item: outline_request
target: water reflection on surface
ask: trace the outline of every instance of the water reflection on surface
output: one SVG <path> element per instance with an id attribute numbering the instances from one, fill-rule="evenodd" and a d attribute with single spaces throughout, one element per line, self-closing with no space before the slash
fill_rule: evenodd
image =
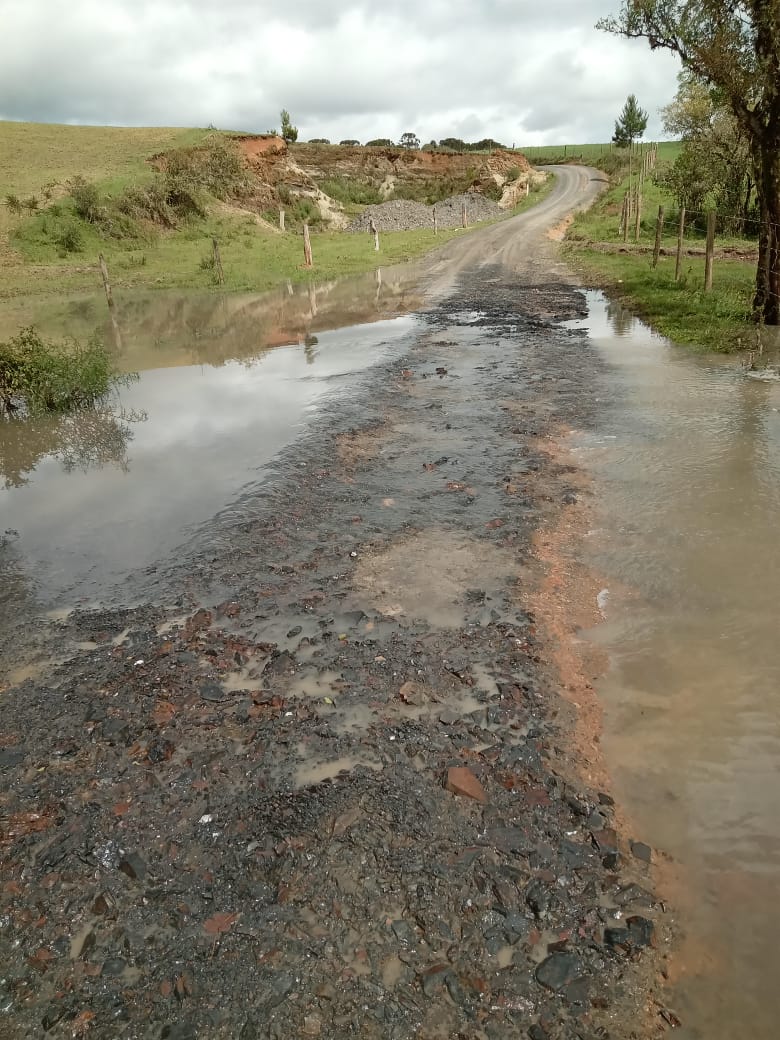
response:
<path id="1" fill-rule="evenodd" d="M 780 755 L 780 644 L 776 601 L 780 578 L 777 525 L 780 502 L 780 385 L 747 378 L 734 359 L 698 358 L 657 338 L 625 312 L 592 295 L 586 327 L 610 364 L 610 380 L 619 390 L 604 405 L 597 432 L 578 437 L 578 451 L 596 478 L 598 531 L 593 532 L 591 563 L 611 588 L 606 623 L 592 635 L 610 651 L 611 670 L 599 689 L 606 708 L 605 748 L 619 793 L 644 837 L 676 858 L 684 869 L 685 889 L 680 895 L 680 915 L 685 931 L 673 1000 L 683 1022 L 682 1037 L 715 1040 L 736 1037 L 775 1038 L 780 1008 L 775 966 L 780 913 L 776 897 L 780 876 L 780 813 L 777 802 Z"/>
<path id="2" fill-rule="evenodd" d="M 265 465 L 299 434 L 325 396 L 352 386 L 360 373 L 393 355 L 416 322 L 404 313 L 420 300 L 408 286 L 408 273 L 401 269 L 393 274 L 283 290 L 261 296 L 131 296 L 119 302 L 116 313 L 122 329 L 121 368 L 142 373 L 110 408 L 26 422 L 0 423 L 0 513 L 3 529 L 15 530 L 12 551 L 17 575 L 25 576 L 41 600 L 53 603 L 62 595 L 94 598 L 128 572 L 154 563 L 182 544 L 193 530 L 262 478 Z M 53 301 L 37 315 L 43 334 L 86 338 L 105 315 L 97 300 Z M 0 569 L 10 566 L 10 548 L 0 546 Z M 146 421 L 128 425 L 121 415 L 144 416 Z"/>

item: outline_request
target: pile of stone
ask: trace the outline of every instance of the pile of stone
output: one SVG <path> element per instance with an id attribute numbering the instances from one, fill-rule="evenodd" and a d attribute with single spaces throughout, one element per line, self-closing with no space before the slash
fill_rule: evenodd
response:
<path id="1" fill-rule="evenodd" d="M 367 207 L 346 229 L 353 232 L 369 232 L 372 220 L 378 231 L 393 231 L 412 230 L 432 227 L 435 209 L 439 229 L 453 228 L 462 226 L 462 204 L 466 204 L 468 224 L 501 218 L 506 213 L 494 202 L 478 192 L 470 192 L 465 194 L 453 196 L 431 206 L 415 201 L 398 199 Z"/>

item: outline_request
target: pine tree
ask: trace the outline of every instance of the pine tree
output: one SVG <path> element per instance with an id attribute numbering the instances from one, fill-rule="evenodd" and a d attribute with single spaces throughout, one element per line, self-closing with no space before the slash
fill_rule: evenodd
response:
<path id="1" fill-rule="evenodd" d="M 298 129 L 291 124 L 290 113 L 283 108 L 280 113 L 281 125 L 281 135 L 288 144 L 296 143 L 298 136 Z"/>
<path id="2" fill-rule="evenodd" d="M 615 124 L 615 132 L 612 139 L 614 143 L 620 147 L 630 147 L 633 141 L 642 137 L 647 125 L 648 113 L 640 108 L 635 95 L 631 94 L 627 99 L 619 118 Z"/>

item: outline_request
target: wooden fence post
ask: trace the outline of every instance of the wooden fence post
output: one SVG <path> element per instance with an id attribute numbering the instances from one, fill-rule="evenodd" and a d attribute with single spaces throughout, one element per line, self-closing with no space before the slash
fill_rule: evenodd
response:
<path id="1" fill-rule="evenodd" d="M 675 272 L 675 282 L 680 282 L 685 225 L 686 213 L 685 206 L 682 206 L 680 210 L 677 249 Z"/>
<path id="2" fill-rule="evenodd" d="M 641 187 L 638 187 L 636 194 L 636 203 L 635 226 L 634 233 L 635 241 L 639 242 L 641 224 L 642 208 L 642 202 Z"/>
<path id="3" fill-rule="evenodd" d="M 630 191 L 627 191 L 624 198 L 624 215 L 622 231 L 624 244 L 628 242 L 629 225 L 631 217 L 631 198 Z"/>
<path id="4" fill-rule="evenodd" d="M 279 226 L 281 231 L 284 232 L 285 230 L 285 211 L 282 207 L 279 210 Z"/>
<path id="5" fill-rule="evenodd" d="M 304 267 L 313 267 L 313 258 L 308 224 L 304 222 L 303 229 L 304 251 Z"/>
<path id="6" fill-rule="evenodd" d="M 370 218 L 370 231 L 374 237 L 374 248 L 377 253 L 380 249 L 379 235 L 377 227 L 373 218 Z"/>
<path id="7" fill-rule="evenodd" d="M 467 213 L 467 205 L 464 200 L 462 203 L 462 209 L 461 213 L 462 219 L 462 228 L 468 228 Z"/>
<path id="8" fill-rule="evenodd" d="M 661 205 L 658 210 L 658 214 L 653 259 L 653 269 L 657 268 L 661 245 L 661 241 L 664 223 L 664 207 Z"/>
<path id="9" fill-rule="evenodd" d="M 116 348 L 119 352 L 123 352 L 123 344 L 120 326 L 115 312 L 114 303 L 109 277 L 108 269 L 102 252 L 99 256 L 99 266 L 103 283 L 113 330 Z"/>
<path id="10" fill-rule="evenodd" d="M 438 235 L 438 220 L 437 213 L 435 205 L 433 208 L 433 229 L 434 235 Z"/>
<path id="11" fill-rule="evenodd" d="M 218 243 L 215 236 L 212 240 L 214 267 L 219 285 L 224 285 L 224 273 Z"/>
<path id="12" fill-rule="evenodd" d="M 707 213 L 707 232 L 705 262 L 705 276 L 704 289 L 706 293 L 712 291 L 713 277 L 714 243 L 715 239 L 716 219 L 716 214 L 714 210 Z"/>
<path id="13" fill-rule="evenodd" d="M 103 254 L 99 253 L 99 266 L 108 306 L 110 310 L 113 310 L 114 304 L 107 266 Z"/>

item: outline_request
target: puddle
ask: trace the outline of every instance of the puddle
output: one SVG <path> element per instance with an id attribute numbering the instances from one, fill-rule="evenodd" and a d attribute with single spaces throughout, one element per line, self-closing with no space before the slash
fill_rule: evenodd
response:
<path id="1" fill-rule="evenodd" d="M 122 368 L 140 371 L 140 381 L 124 389 L 113 408 L 28 423 L 0 422 L 0 513 L 7 536 L 0 548 L 0 577 L 10 574 L 23 595 L 31 590 L 43 606 L 54 606 L 67 590 L 73 599 L 97 599 L 129 573 L 155 565 L 190 539 L 200 526 L 263 480 L 268 463 L 311 423 L 325 397 L 352 388 L 364 372 L 398 352 L 417 320 L 403 313 L 419 302 L 402 273 L 383 278 L 379 300 L 374 276 L 317 286 L 315 307 L 306 287 L 260 296 L 139 296 L 121 300 L 117 311 L 123 330 Z M 44 333 L 85 338 L 105 318 L 95 299 L 44 303 L 34 319 Z M 11 309 L 30 305 L 4 304 L 0 328 L 33 317 Z"/>
<path id="2" fill-rule="evenodd" d="M 510 555 L 487 542 L 446 531 L 429 529 L 407 538 L 384 551 L 366 555 L 359 562 L 354 579 L 354 587 L 366 595 L 375 609 L 388 616 L 424 620 L 432 626 L 443 628 L 458 628 L 465 620 L 465 598 L 469 589 L 483 589 L 486 583 L 493 584 L 512 572 Z"/>
<path id="3" fill-rule="evenodd" d="M 374 759 L 350 756 L 345 756 L 331 761 L 316 763 L 306 763 L 297 767 L 295 774 L 295 787 L 300 788 L 315 785 L 335 778 L 342 774 L 350 772 L 360 766 L 376 771 L 382 771 L 382 765 Z"/>
<path id="4" fill-rule="evenodd" d="M 577 438 L 576 452 L 595 478 L 597 531 L 588 539 L 589 562 L 611 593 L 600 602 L 606 621 L 592 636 L 608 650 L 612 667 L 598 689 L 606 711 L 604 747 L 619 796 L 644 839 L 679 861 L 684 879 L 678 911 L 685 935 L 674 967 L 676 982 L 669 1001 L 684 1023 L 676 1035 L 687 1040 L 725 1040 L 734 1036 L 775 1037 L 780 1010 L 775 957 L 780 918 L 776 895 L 780 884 L 780 813 L 777 806 L 777 778 L 780 767 L 780 645 L 776 596 L 780 583 L 777 520 L 780 510 L 780 387 L 777 382 L 747 379 L 735 359 L 699 358 L 656 337 L 632 317 L 593 294 L 586 326 L 610 366 L 609 381 L 618 391 L 602 403 L 597 432 Z"/>

